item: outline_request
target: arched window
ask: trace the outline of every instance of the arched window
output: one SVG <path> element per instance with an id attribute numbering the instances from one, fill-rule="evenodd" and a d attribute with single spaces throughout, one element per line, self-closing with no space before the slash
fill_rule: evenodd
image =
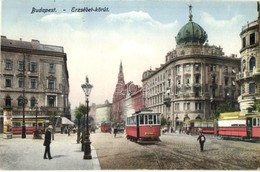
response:
<path id="1" fill-rule="evenodd" d="M 11 98 L 8 94 L 5 98 L 5 106 L 10 107 L 11 107 Z"/>
<path id="2" fill-rule="evenodd" d="M 18 101 L 18 108 L 24 107 L 23 106 L 23 97 L 21 96 L 19 96 Z"/>
<path id="3" fill-rule="evenodd" d="M 252 56 L 250 59 L 250 71 L 252 71 L 254 69 L 255 65 L 255 57 Z"/>
<path id="4" fill-rule="evenodd" d="M 31 106 L 32 108 L 35 107 L 36 103 L 36 101 L 35 97 L 32 97 L 30 101 L 31 102 Z"/>

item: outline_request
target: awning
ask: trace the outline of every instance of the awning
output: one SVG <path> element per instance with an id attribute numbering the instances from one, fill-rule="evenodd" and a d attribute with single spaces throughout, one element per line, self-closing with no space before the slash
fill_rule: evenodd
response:
<path id="1" fill-rule="evenodd" d="M 65 117 L 61 117 L 62 121 L 62 124 L 64 124 L 67 125 L 65 124 L 70 125 L 74 125 L 74 122 L 71 121 Z"/>

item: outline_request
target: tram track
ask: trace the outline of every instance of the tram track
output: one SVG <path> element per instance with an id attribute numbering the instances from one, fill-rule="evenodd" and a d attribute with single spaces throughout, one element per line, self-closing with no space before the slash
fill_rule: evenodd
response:
<path id="1" fill-rule="evenodd" d="M 171 163 L 175 166 L 177 166 L 176 170 L 177 169 L 190 169 L 217 170 L 238 169 L 245 169 L 245 167 L 237 164 L 233 164 L 229 162 L 221 161 L 217 161 L 209 159 L 206 157 L 195 156 L 194 154 L 189 153 L 185 152 L 185 154 L 181 151 L 175 150 L 170 148 L 166 146 L 161 146 L 158 143 L 157 147 L 156 147 L 152 145 L 145 145 L 144 148 L 154 155 L 155 158 L 159 169 L 171 169 L 173 168 L 166 163 Z M 169 158 L 169 160 L 164 160 L 166 159 L 162 157 L 160 157 L 165 155 L 167 153 L 167 157 L 178 157 L 179 161 L 180 162 L 175 162 L 174 158 L 173 159 Z M 182 167 L 182 166 L 182 165 L 186 167 Z M 189 166 L 191 167 L 193 168 L 189 168 Z"/>

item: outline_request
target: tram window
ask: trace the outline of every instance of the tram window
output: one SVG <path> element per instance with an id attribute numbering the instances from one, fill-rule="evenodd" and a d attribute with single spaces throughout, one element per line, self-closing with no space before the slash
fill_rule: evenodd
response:
<path id="1" fill-rule="evenodd" d="M 256 119 L 257 118 L 253 118 L 253 126 L 257 126 Z"/>
<path id="2" fill-rule="evenodd" d="M 149 119 L 148 123 L 151 124 L 153 124 L 153 115 L 149 115 Z"/>
<path id="3" fill-rule="evenodd" d="M 208 123 L 208 127 L 213 127 L 213 123 Z"/>
<path id="4" fill-rule="evenodd" d="M 157 124 L 156 119 L 156 115 L 153 115 L 153 124 Z"/>
<path id="5" fill-rule="evenodd" d="M 160 115 L 157 115 L 157 124 L 158 124 L 162 123 L 160 121 Z"/>
<path id="6" fill-rule="evenodd" d="M 140 124 L 144 124 L 144 115 L 140 115 Z"/>
<path id="7" fill-rule="evenodd" d="M 145 124 L 148 124 L 148 116 L 147 115 L 143 116 L 145 117 Z"/>
<path id="8" fill-rule="evenodd" d="M 13 122 L 13 127 L 20 127 L 21 125 L 21 123 L 19 122 Z"/>

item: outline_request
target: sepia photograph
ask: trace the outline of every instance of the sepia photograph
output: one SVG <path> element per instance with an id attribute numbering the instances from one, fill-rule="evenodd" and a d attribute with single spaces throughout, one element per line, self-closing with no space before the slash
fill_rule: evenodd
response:
<path id="1" fill-rule="evenodd" d="M 0 0 L 0 10 L 1 53 L 0 58 L 0 170 L 133 170 L 260 170 L 260 16 L 260 1 L 200 0 Z"/>

